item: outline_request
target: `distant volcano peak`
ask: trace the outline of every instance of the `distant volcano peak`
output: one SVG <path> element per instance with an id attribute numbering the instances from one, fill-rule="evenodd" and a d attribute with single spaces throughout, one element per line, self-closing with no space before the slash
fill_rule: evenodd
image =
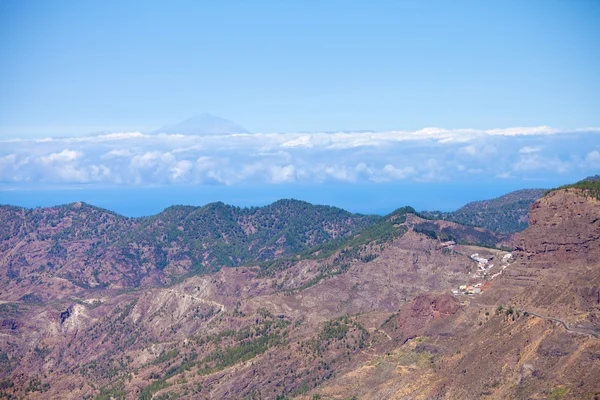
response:
<path id="1" fill-rule="evenodd" d="M 207 136 L 228 134 L 241 133 L 250 133 L 250 132 L 232 121 L 207 113 L 203 113 L 185 120 L 176 124 L 164 126 L 151 133 L 162 133 Z"/>

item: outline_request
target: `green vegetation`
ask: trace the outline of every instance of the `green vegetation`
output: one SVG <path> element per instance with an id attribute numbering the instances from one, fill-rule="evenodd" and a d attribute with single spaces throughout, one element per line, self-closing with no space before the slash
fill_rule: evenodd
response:
<path id="1" fill-rule="evenodd" d="M 563 398 L 569 393 L 570 389 L 566 387 L 560 387 L 551 391 L 548 396 L 548 400 L 558 400 Z"/>
<path id="2" fill-rule="evenodd" d="M 14 385 L 14 383 L 8 378 L 6 378 L 0 381 L 0 390 L 4 390 L 12 388 Z"/>
<path id="3" fill-rule="evenodd" d="M 121 380 L 111 387 L 104 386 L 100 388 L 100 394 L 94 400 L 118 400 L 125 399 L 127 394 L 125 390 L 125 386 L 122 380 Z"/>
<path id="4" fill-rule="evenodd" d="M 160 364 L 168 361 L 172 359 L 177 357 L 179 353 L 179 350 L 175 349 L 173 350 L 168 351 L 164 351 L 151 363 L 156 364 Z"/>
<path id="5" fill-rule="evenodd" d="M 578 182 L 573 184 L 565 185 L 559 187 L 548 191 L 544 194 L 546 195 L 557 190 L 561 190 L 578 189 L 582 191 L 585 196 L 598 200 L 600 200 L 600 175 L 596 175 L 587 178 Z"/>
<path id="6" fill-rule="evenodd" d="M 30 379 L 26 388 L 25 389 L 25 393 L 34 392 L 43 392 L 41 393 L 48 391 L 51 387 L 49 383 L 45 382 L 41 382 L 43 381 L 38 377 L 35 377 Z"/>
<path id="7" fill-rule="evenodd" d="M 13 318 L 21 316 L 23 313 L 18 303 L 4 303 L 0 304 L 0 316 L 3 318 Z"/>
<path id="8" fill-rule="evenodd" d="M 358 349 L 362 349 L 367 346 L 367 341 L 370 337 L 368 331 L 358 322 L 354 319 L 347 316 L 343 316 L 332 320 L 327 321 L 317 336 L 302 343 L 301 348 L 306 354 L 315 358 L 321 356 L 328 351 L 330 347 L 337 343 L 348 349 L 355 351 Z M 323 368 L 329 369 L 328 365 L 324 363 Z"/>
<path id="9" fill-rule="evenodd" d="M 348 358 L 350 351 L 358 351 L 366 346 L 370 335 L 354 317 L 346 316 L 325 322 L 314 338 L 296 344 L 287 342 L 289 322 L 280 317 L 275 317 L 265 310 L 258 310 L 255 324 L 236 330 L 224 330 L 214 335 L 193 338 L 192 351 L 183 356 L 174 349 L 166 349 L 151 365 L 161 366 L 161 373 L 154 372 L 146 378 L 152 380 L 139 395 L 140 399 L 156 398 L 158 392 L 172 385 L 176 385 L 186 380 L 175 376 L 190 371 L 186 377 L 211 374 L 252 359 L 274 347 L 278 347 L 283 351 L 295 347 L 297 351 L 303 352 L 317 363 L 315 368 L 303 371 L 289 370 L 281 371 L 281 377 L 286 376 L 292 386 L 282 386 L 280 394 L 272 393 L 280 398 L 292 398 L 296 396 L 306 394 L 321 382 L 331 378 L 336 358 Z M 204 389 L 197 385 L 189 390 L 197 394 Z M 246 398 L 265 398 L 253 391 Z M 333 360 L 331 354 L 338 354 Z M 105 388 L 106 393 L 111 392 Z"/>
<path id="10" fill-rule="evenodd" d="M 285 320 L 274 317 L 264 310 L 259 310 L 260 320 L 254 325 L 238 330 L 224 330 L 215 335 L 209 335 L 202 338 L 198 337 L 194 338 L 197 350 L 203 350 L 205 355 L 208 349 L 215 348 L 200 360 L 195 350 L 182 357 L 177 349 L 165 351 L 150 364 L 155 365 L 166 364 L 162 374 L 153 373 L 148 379 L 153 379 L 152 383 L 145 387 L 140 394 L 139 399 L 151 399 L 156 392 L 171 385 L 170 379 L 187 371 L 197 368 L 197 374 L 205 375 L 220 371 L 226 368 L 251 359 L 265 352 L 270 348 L 286 344 L 287 329 L 290 323 Z M 201 384 L 196 390 L 201 391 Z"/>
<path id="11" fill-rule="evenodd" d="M 422 367 L 428 367 L 435 368 L 435 356 L 430 352 L 426 350 L 421 350 L 418 346 L 413 350 L 407 349 L 398 352 L 391 357 L 398 365 L 416 365 Z"/>
<path id="12" fill-rule="evenodd" d="M 331 321 L 327 321 L 319 337 L 322 340 L 327 340 L 332 339 L 341 340 L 345 337 L 349 330 L 347 317 L 344 319 L 339 319 Z"/>
<path id="13" fill-rule="evenodd" d="M 160 380 L 155 381 L 141 390 L 139 397 L 140 400 L 150 400 L 153 398 L 153 394 L 164 388 L 168 387 L 169 385 L 164 379 L 160 379 Z"/>
<path id="14" fill-rule="evenodd" d="M 310 259 L 325 259 L 339 252 L 332 265 L 326 270 L 301 287 L 304 289 L 317 283 L 325 277 L 344 272 L 350 265 L 350 261 L 357 260 L 368 262 L 376 258 L 376 254 L 369 252 L 365 254 L 368 245 L 382 245 L 396 238 L 400 237 L 407 232 L 407 227 L 402 225 L 406 220 L 406 214 L 416 212 L 412 207 L 403 207 L 383 218 L 380 222 L 376 223 L 365 229 L 351 239 L 331 241 L 311 248 L 293 257 L 280 258 L 261 264 L 262 276 L 272 276 L 276 271 L 285 269 L 301 260 Z"/>
<path id="15" fill-rule="evenodd" d="M 202 207 L 173 206 L 154 216 L 141 218 L 126 218 L 99 208 L 82 203 L 43 209 L 27 209 L 0 205 L 0 251 L 6 251 L 22 240 L 45 242 L 47 260 L 39 270 L 59 274 L 82 288 L 90 289 L 92 285 L 110 285 L 105 281 L 124 278 L 138 281 L 153 270 L 165 271 L 172 283 L 191 275 L 218 271 L 221 267 L 245 265 L 301 253 L 312 247 L 333 241 L 344 241 L 382 219 L 378 216 L 353 214 L 335 207 L 314 205 L 292 199 L 279 201 L 264 207 L 239 208 L 215 202 Z M 120 265 L 135 275 L 113 275 L 106 265 Z M 71 251 L 70 244 L 86 239 L 86 248 L 79 253 Z M 19 279 L 19 268 L 8 268 L 7 277 Z M 168 268 L 174 264 L 178 264 L 177 273 Z M 25 264 L 26 259 L 19 259 L 14 264 Z M 88 272 L 81 274 L 81 267 Z"/>
<path id="16" fill-rule="evenodd" d="M 224 369 L 235 364 L 249 360 L 266 351 L 270 348 L 285 343 L 285 337 L 287 333 L 284 329 L 289 325 L 288 321 L 281 319 L 275 319 L 268 314 L 264 314 L 265 321 L 252 327 L 245 328 L 238 331 L 225 331 L 216 336 L 209 336 L 205 342 L 219 343 L 225 338 L 229 337 L 234 339 L 236 343 L 234 345 L 222 347 L 211 353 L 198 362 L 199 373 L 204 374 L 210 374 Z"/>
<path id="17" fill-rule="evenodd" d="M 7 353 L 1 350 L 0 351 L 0 373 L 7 373 L 11 371 L 13 367 L 13 363 L 11 363 L 11 361 Z"/>
<path id="18" fill-rule="evenodd" d="M 39 347 L 36 345 L 34 349 L 34 353 L 42 360 L 46 360 L 44 359 L 49 355 L 51 351 L 48 346 L 45 346 Z"/>
<path id="19" fill-rule="evenodd" d="M 482 231 L 470 226 L 458 226 L 454 227 L 450 226 L 442 228 L 435 222 L 426 221 L 415 225 L 414 224 L 413 231 L 424 234 L 434 240 L 445 241 L 452 240 L 459 244 L 468 244 L 491 248 L 496 248 L 496 246 L 505 236 L 497 234 L 488 230 Z"/>
<path id="20" fill-rule="evenodd" d="M 273 334 L 246 341 L 244 341 L 235 346 L 226 348 L 223 350 L 218 350 L 207 356 L 202 361 L 203 367 L 198 371 L 202 374 L 210 374 L 224 369 L 235 364 L 249 360 L 264 352 L 270 347 L 282 343 L 282 338 L 278 335 Z"/>
<path id="21" fill-rule="evenodd" d="M 521 231 L 528 227 L 528 214 L 530 205 L 544 194 L 545 189 L 526 189 L 509 193 L 503 196 L 494 199 L 482 201 L 472 202 L 457 210 L 452 212 L 428 211 L 424 211 L 418 214 L 424 218 L 433 219 L 442 219 L 458 223 L 463 225 L 483 227 L 495 232 L 502 233 L 512 233 Z"/>
<path id="22" fill-rule="evenodd" d="M 140 227 L 118 243 L 126 247 L 131 243 L 144 243 L 155 247 L 154 263 L 158 266 L 164 268 L 168 262 L 165 249 L 175 244 L 184 246 L 187 250 L 186 255 L 201 272 L 214 272 L 222 266 L 234 266 L 274 259 L 280 251 L 285 255 L 296 254 L 304 251 L 310 247 L 355 234 L 380 219 L 380 217 L 356 215 L 334 207 L 324 206 L 315 206 L 305 202 L 294 200 L 280 200 L 268 206 L 260 208 L 242 208 L 230 206 L 220 203 L 213 203 L 202 207 L 174 206 L 153 217 L 142 219 Z M 208 252 L 208 259 L 204 256 Z"/>

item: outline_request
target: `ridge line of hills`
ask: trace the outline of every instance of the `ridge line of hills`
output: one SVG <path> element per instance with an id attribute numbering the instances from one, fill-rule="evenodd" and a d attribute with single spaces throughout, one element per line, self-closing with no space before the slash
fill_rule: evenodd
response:
<path id="1" fill-rule="evenodd" d="M 445 212 L 420 210 L 419 215 L 425 218 L 434 219 L 444 219 L 466 225 L 486 228 L 496 232 L 505 233 L 513 233 L 525 229 L 528 225 L 526 216 L 529 205 L 549 190 L 547 189 L 520 189 L 492 199 L 470 202 L 455 211 Z M 379 217 L 385 217 L 377 214 L 352 213 L 336 206 L 320 204 L 313 204 L 309 202 L 292 198 L 283 198 L 264 206 L 248 206 L 244 207 L 229 205 L 221 201 L 212 202 L 199 206 L 180 204 L 175 204 L 168 207 L 156 214 L 138 217 L 128 217 L 115 211 L 81 201 L 46 207 L 24 207 L 7 204 L 0 204 L 0 207 L 12 207 L 25 210 L 48 209 L 73 206 L 79 204 L 90 207 L 128 219 L 141 220 L 155 217 L 173 209 L 182 208 L 193 210 L 209 207 L 227 207 L 242 210 L 254 210 L 286 203 L 296 203 L 319 207 L 329 207 L 336 210 L 341 210 L 356 215 Z M 498 221 L 489 215 L 507 212 L 506 222 Z M 466 216 L 470 213 L 474 216 Z"/>
<path id="2" fill-rule="evenodd" d="M 259 209 L 275 206 L 295 203 L 299 205 L 304 205 L 316 207 L 326 207 L 356 215 L 369 216 L 379 216 L 375 214 L 352 213 L 336 206 L 321 204 L 315 204 L 302 200 L 291 198 L 283 198 L 263 206 L 238 206 L 227 204 L 222 201 L 218 201 L 207 203 L 203 205 L 174 204 L 167 207 L 158 213 L 145 216 L 141 216 L 129 217 L 112 210 L 83 201 L 76 201 L 68 203 L 51 206 L 41 207 L 26 207 L 9 204 L 0 204 L 1 208 L 12 208 L 26 210 L 39 210 L 61 208 L 77 207 L 81 206 L 93 208 L 125 219 L 140 220 L 156 217 L 164 213 L 179 209 L 196 210 L 204 208 L 210 208 L 223 207 L 246 211 L 253 211 Z"/>
<path id="3" fill-rule="evenodd" d="M 43 209 L 24 209 L 16 207 L 0 207 L 0 254 L 6 253 L 0 265 L 5 267 L 4 280 L 14 286 L 26 276 L 35 276 L 42 272 L 49 277 L 61 277 L 74 285 L 85 289 L 106 287 L 119 288 L 168 285 L 195 274 L 215 272 L 225 266 L 261 265 L 265 269 L 299 259 L 310 258 L 319 253 L 321 258 L 347 246 L 363 245 L 373 240 L 384 242 L 399 234 L 396 219 L 406 220 L 406 214 L 419 215 L 412 207 L 401 208 L 384 217 L 355 214 L 331 206 L 315 206 L 309 203 L 295 200 L 281 200 L 264 207 L 244 208 L 229 206 L 219 202 L 200 207 L 186 206 L 173 206 L 151 217 L 127 218 L 84 203 L 78 203 Z M 440 224 L 431 220 L 422 220 L 412 228 L 437 240 L 451 240 L 488 246 L 511 246 L 511 236 L 494 233 L 488 230 L 449 223 Z M 31 255 L 27 257 L 18 256 L 16 250 Z M 12 294 L 21 293 L 15 289 Z"/>
<path id="4" fill-rule="evenodd" d="M 414 225 L 414 229 L 436 240 L 506 248 L 512 247 L 512 231 L 505 232 L 497 225 L 495 231 L 478 228 L 448 214 L 443 217 L 427 212 L 418 213 L 411 207 L 401 208 L 385 216 L 354 214 L 336 207 L 317 205 L 295 199 L 282 199 L 263 207 L 238 207 L 216 202 L 201 206 L 174 205 L 153 216 L 129 218 L 108 210 L 81 202 L 46 208 L 27 209 L 13 206 L 0 206 L 0 254 L 14 248 L 4 256 L 5 278 L 8 282 L 45 271 L 51 275 L 65 279 L 71 284 L 83 288 L 157 286 L 171 284 L 194 274 L 215 272 L 224 266 L 237 266 L 259 264 L 266 269 L 320 253 L 322 257 L 346 246 L 377 239 L 383 241 L 394 235 L 390 220 L 409 213 L 426 219 Z M 532 191 L 519 191 L 488 201 L 471 203 L 460 209 L 479 217 L 498 214 L 497 208 L 513 207 L 516 211 L 508 219 L 512 221 L 523 219 L 523 205 L 533 200 Z M 15 256 L 15 248 L 37 256 L 26 258 Z M 437 219 L 459 223 L 454 225 L 443 224 Z M 471 204 L 481 205 L 479 210 Z"/>
<path id="5" fill-rule="evenodd" d="M 427 217 L 437 219 L 443 219 L 459 223 L 464 225 L 468 225 L 484 227 L 496 232 L 513 233 L 524 230 L 528 225 L 528 211 L 531 204 L 547 192 L 547 189 L 523 189 L 517 191 L 511 192 L 502 196 L 489 200 L 471 202 L 455 211 L 450 212 L 430 211 L 423 211 L 421 214 Z"/>

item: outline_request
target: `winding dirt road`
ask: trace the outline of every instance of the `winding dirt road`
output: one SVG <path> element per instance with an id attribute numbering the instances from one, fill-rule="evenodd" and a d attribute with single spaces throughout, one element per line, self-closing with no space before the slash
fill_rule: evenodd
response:
<path id="1" fill-rule="evenodd" d="M 553 317 L 541 315 L 533 312 L 527 311 L 522 311 L 523 313 L 526 312 L 530 315 L 543 319 L 559 323 L 564 327 L 567 332 L 577 334 L 583 335 L 587 336 L 591 338 L 600 339 L 600 334 L 591 331 L 574 328 L 569 327 L 567 323 L 560 319 Z"/>

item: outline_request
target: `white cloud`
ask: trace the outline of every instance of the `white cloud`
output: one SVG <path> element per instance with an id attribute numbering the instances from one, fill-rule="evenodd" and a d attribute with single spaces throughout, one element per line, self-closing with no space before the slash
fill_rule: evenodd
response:
<path id="1" fill-rule="evenodd" d="M 191 161 L 187 160 L 183 160 L 175 163 L 171 170 L 171 176 L 174 181 L 187 181 L 187 176 L 192 169 L 194 165 Z"/>
<path id="2" fill-rule="evenodd" d="M 429 182 L 434 181 L 442 181 L 446 179 L 446 175 L 444 173 L 445 169 L 440 163 L 437 159 L 429 158 L 424 164 L 421 168 L 421 172 L 417 179 L 419 181 L 425 181 Z"/>
<path id="3" fill-rule="evenodd" d="M 196 161 L 196 168 L 199 170 L 210 170 L 215 168 L 224 161 L 217 158 L 208 156 L 200 156 Z"/>
<path id="4" fill-rule="evenodd" d="M 383 140 L 375 134 L 369 133 L 361 133 L 357 134 L 333 134 L 330 140 L 331 144 L 327 146 L 330 149 L 348 149 L 360 147 L 376 146 L 383 143 Z"/>
<path id="5" fill-rule="evenodd" d="M 372 166 L 368 166 L 365 162 L 361 162 L 356 165 L 355 169 L 358 174 L 363 174 L 369 177 L 372 177 L 376 172 L 375 168 Z"/>
<path id="6" fill-rule="evenodd" d="M 541 135 L 550 135 L 554 134 L 561 133 L 561 130 L 547 126 L 541 126 L 537 127 L 515 127 L 511 128 L 497 129 L 486 130 L 483 132 L 489 135 L 514 136 Z"/>
<path id="7" fill-rule="evenodd" d="M 44 164 L 59 163 L 66 163 L 74 161 L 81 157 L 83 154 L 80 152 L 66 149 L 58 153 L 52 153 L 47 156 L 40 157 L 40 161 Z"/>
<path id="8" fill-rule="evenodd" d="M 416 173 L 415 169 L 412 167 L 397 168 L 390 164 L 387 164 L 383 169 L 384 174 L 390 178 L 394 180 L 400 180 L 405 179 L 412 176 Z"/>
<path id="9" fill-rule="evenodd" d="M 106 141 L 110 141 L 130 139 L 134 139 L 147 138 L 151 136 L 143 134 L 140 132 L 120 132 L 118 133 L 111 133 L 92 136 L 77 138 L 67 138 L 63 140 L 67 141 L 98 142 Z"/>
<path id="10" fill-rule="evenodd" d="M 598 150 L 594 150 L 586 154 L 585 159 L 585 163 L 586 167 L 591 168 L 600 168 L 600 153 Z"/>
<path id="11" fill-rule="evenodd" d="M 124 157 L 131 157 L 133 154 L 130 150 L 126 149 L 113 149 L 102 156 L 103 158 Z"/>
<path id="12" fill-rule="evenodd" d="M 111 174 L 111 172 L 110 168 L 104 165 L 91 165 L 90 168 L 90 172 L 91 180 L 96 181 L 104 181 L 110 178 Z"/>
<path id="13" fill-rule="evenodd" d="M 495 175 L 498 178 L 503 179 L 507 179 L 514 178 L 514 177 L 509 171 L 505 172 L 499 173 Z"/>
<path id="14" fill-rule="evenodd" d="M 546 157 L 542 156 L 537 153 L 527 155 L 523 156 L 516 162 L 512 166 L 513 171 L 523 171 L 527 172 L 541 170 L 554 172 L 562 174 L 568 171 L 572 168 L 572 163 L 569 161 L 564 161 L 556 157 Z"/>
<path id="15" fill-rule="evenodd" d="M 561 174 L 591 172 L 600 167 L 600 153 L 597 147 L 600 130 L 582 130 L 570 133 L 547 127 L 484 130 L 463 129 L 425 128 L 417 131 L 247 134 L 214 136 L 148 135 L 137 132 L 127 132 L 77 138 L 60 138 L 2 141 L 0 145 L 0 182 L 59 182 L 63 183 L 100 182 L 128 185 L 148 185 L 176 183 L 233 185 L 242 182 L 253 183 L 332 182 L 378 182 L 398 180 L 433 181 L 463 178 L 470 173 L 501 179 L 512 177 L 519 179 L 547 176 L 549 171 Z M 547 140 L 553 133 L 554 139 Z"/>
<path id="16" fill-rule="evenodd" d="M 345 165 L 328 165 L 323 168 L 322 173 L 323 171 L 327 180 L 332 178 L 335 180 L 345 182 L 356 182 L 356 175 L 354 170 Z"/>
<path id="17" fill-rule="evenodd" d="M 201 183 L 210 183 L 210 182 L 230 185 L 238 181 L 238 178 L 235 169 L 231 167 L 228 159 L 208 156 L 200 156 L 195 163 L 194 168 L 196 175 L 196 182 Z"/>
<path id="18" fill-rule="evenodd" d="M 475 146 L 474 145 L 470 145 L 463 148 L 462 149 L 463 152 L 469 155 L 473 156 L 477 154 L 477 150 Z"/>
<path id="19" fill-rule="evenodd" d="M 167 165 L 173 163 L 175 158 L 170 152 L 163 153 L 159 151 L 151 151 L 145 153 L 141 155 L 136 155 L 131 158 L 130 166 L 135 169 L 143 169 L 154 168 L 160 165 Z"/>
<path id="20" fill-rule="evenodd" d="M 541 147 L 537 147 L 526 146 L 522 148 L 519 151 L 520 154 L 529 154 L 536 153 L 541 151 Z"/>
<path id="21" fill-rule="evenodd" d="M 274 166 L 270 168 L 270 178 L 272 183 L 278 183 L 291 182 L 295 181 L 295 167 L 292 165 L 288 165 L 284 166 Z"/>
<path id="22" fill-rule="evenodd" d="M 281 147 L 286 148 L 295 148 L 293 147 L 308 148 L 313 147 L 312 141 L 312 137 L 309 135 L 302 135 L 302 136 L 289 140 L 281 144 Z"/>
<path id="23" fill-rule="evenodd" d="M 21 181 L 17 173 L 19 169 L 19 165 L 24 165 L 23 163 L 16 154 L 9 154 L 4 156 L 0 156 L 0 181 L 4 181 L 15 182 Z"/>

